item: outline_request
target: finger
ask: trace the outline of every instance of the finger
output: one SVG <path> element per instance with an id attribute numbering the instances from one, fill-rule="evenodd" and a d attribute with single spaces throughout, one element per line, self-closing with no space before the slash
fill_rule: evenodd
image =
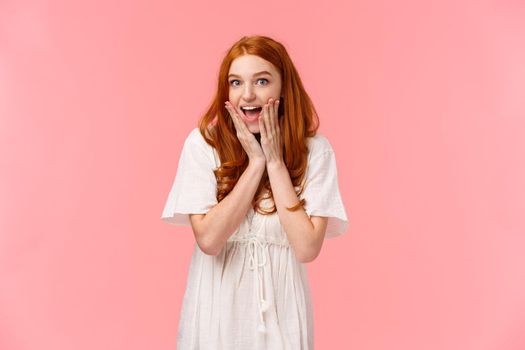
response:
<path id="1" fill-rule="evenodd" d="M 265 108 L 264 125 L 266 133 L 267 139 L 272 136 L 272 131 L 270 123 L 270 106 L 267 104 L 266 103 Z"/>
<path id="2" fill-rule="evenodd" d="M 262 110 L 262 114 L 259 118 L 259 126 L 261 137 L 261 141 L 267 139 L 267 132 L 265 122 L 267 110 L 266 112 L 266 105 L 264 105 Z"/>
<path id="3" fill-rule="evenodd" d="M 238 115 L 233 109 L 231 104 L 228 102 L 227 101 L 226 107 L 234 124 L 235 128 L 237 132 L 242 133 L 243 131 L 243 125 L 242 121 Z"/>
<path id="4" fill-rule="evenodd" d="M 274 115 L 275 127 L 277 132 L 280 132 L 280 121 L 278 113 L 278 110 L 280 101 L 276 99 L 274 111 Z"/>
<path id="5" fill-rule="evenodd" d="M 237 121 L 235 115 L 235 114 L 231 108 L 231 107 L 228 101 L 225 102 L 225 107 L 229 114 L 235 126 L 237 125 Z"/>
<path id="6" fill-rule="evenodd" d="M 244 113 L 240 108 L 240 107 L 233 106 L 234 110 L 236 113 L 237 119 L 241 126 L 241 130 L 246 133 L 251 133 L 249 130 L 245 120 L 243 118 Z"/>
<path id="7" fill-rule="evenodd" d="M 242 111 L 240 107 L 236 106 L 233 106 L 234 110 L 236 111 L 238 116 L 242 119 L 241 115 L 242 116 L 244 112 Z"/>
<path id="8" fill-rule="evenodd" d="M 264 125 L 264 121 L 262 116 L 261 115 L 258 119 L 259 130 L 260 132 L 261 137 L 261 141 L 266 139 L 266 135 Z"/>
<path id="9" fill-rule="evenodd" d="M 276 102 L 272 99 L 270 99 L 269 102 L 269 111 L 268 115 L 269 115 L 268 119 L 269 131 L 271 135 L 274 135 L 275 134 L 274 115 L 274 102 Z"/>
<path id="10" fill-rule="evenodd" d="M 239 114 L 239 110 L 237 109 L 228 101 L 226 105 L 229 112 L 235 125 L 237 131 L 241 132 L 246 130 L 246 126 Z"/>

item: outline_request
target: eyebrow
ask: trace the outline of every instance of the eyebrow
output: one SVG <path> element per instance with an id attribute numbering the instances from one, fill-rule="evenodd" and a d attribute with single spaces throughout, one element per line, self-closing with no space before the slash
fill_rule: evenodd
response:
<path id="1" fill-rule="evenodd" d="M 256 73 L 252 76 L 257 76 L 266 74 L 272 76 L 272 74 L 270 72 L 266 71 L 261 71 Z M 241 77 L 235 74 L 229 74 L 228 77 L 236 77 L 240 78 Z"/>

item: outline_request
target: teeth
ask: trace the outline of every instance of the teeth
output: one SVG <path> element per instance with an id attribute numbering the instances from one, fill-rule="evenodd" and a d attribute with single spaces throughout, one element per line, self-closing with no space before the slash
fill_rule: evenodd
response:
<path id="1" fill-rule="evenodd" d="M 244 106 L 246 107 L 241 107 L 241 109 L 246 110 L 253 110 L 258 108 L 260 107 L 248 106 Z"/>

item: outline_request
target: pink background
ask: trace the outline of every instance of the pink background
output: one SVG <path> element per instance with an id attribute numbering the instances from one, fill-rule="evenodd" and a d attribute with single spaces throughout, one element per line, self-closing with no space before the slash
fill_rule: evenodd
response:
<path id="1" fill-rule="evenodd" d="M 0 7 L 0 350 L 174 349 L 179 315 L 194 239 L 190 229 L 168 225 L 159 219 L 173 180 L 183 140 L 204 111 L 214 91 L 219 63 L 227 48 L 243 34 L 265 34 L 285 43 L 321 116 L 321 132 L 328 137 L 337 153 L 340 184 L 351 226 L 346 236 L 326 241 L 320 256 L 308 266 L 314 300 L 317 349 L 402 350 L 516 350 L 525 348 L 525 102 L 525 5 L 519 1 L 392 1 L 362 0 L 343 3 L 291 1 L 178 2 L 174 1 L 1 1 Z"/>

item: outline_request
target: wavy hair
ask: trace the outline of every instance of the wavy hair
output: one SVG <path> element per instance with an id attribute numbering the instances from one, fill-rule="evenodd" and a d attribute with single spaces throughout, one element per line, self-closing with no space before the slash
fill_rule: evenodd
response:
<path id="1" fill-rule="evenodd" d="M 282 78 L 280 116 L 283 120 L 281 126 L 283 160 L 289 172 L 294 187 L 298 196 L 303 192 L 308 153 L 307 138 L 315 135 L 319 126 L 319 119 L 313 104 L 305 90 L 298 73 L 284 46 L 280 43 L 266 36 L 244 36 L 230 48 L 223 59 L 220 67 L 216 94 L 204 115 L 200 118 L 199 125 L 200 131 L 207 143 L 216 148 L 221 164 L 214 172 L 217 182 L 217 191 L 216 195 L 219 202 L 227 196 L 234 187 L 248 165 L 249 159 L 241 144 L 237 138 L 234 124 L 224 105 L 229 96 L 229 88 L 228 75 L 231 63 L 237 58 L 243 55 L 249 54 L 258 56 L 273 64 L 278 70 Z M 263 209 L 260 205 L 261 200 L 269 198 L 273 200 L 273 196 L 267 172 L 265 169 L 252 203 L 252 208 L 265 216 L 276 212 L 275 202 L 270 210 Z M 303 199 L 287 210 L 294 211 L 306 204 Z"/>

